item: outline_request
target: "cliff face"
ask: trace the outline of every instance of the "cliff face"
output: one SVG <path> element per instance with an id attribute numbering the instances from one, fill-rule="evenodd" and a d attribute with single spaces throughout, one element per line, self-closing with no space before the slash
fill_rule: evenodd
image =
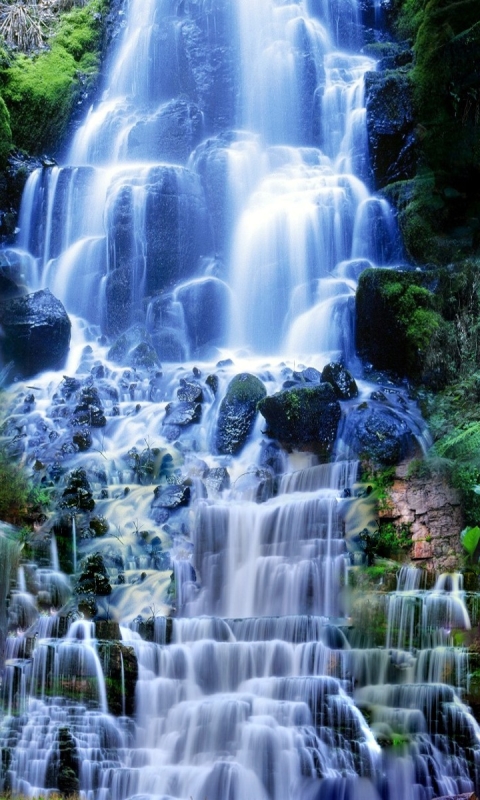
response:
<path id="1" fill-rule="evenodd" d="M 475 0 L 459 0 L 450 3 L 445 0 L 398 0 L 393 5 L 386 41 L 371 46 L 379 58 L 379 71 L 367 77 L 367 117 L 371 149 L 374 182 L 396 206 L 407 255 L 417 264 L 446 264 L 477 253 L 480 240 L 480 197 L 478 186 L 480 163 L 480 70 L 477 56 L 480 39 L 480 10 Z"/>
<path id="2" fill-rule="evenodd" d="M 448 481 L 443 477 L 431 477 L 409 476 L 408 464 L 403 464 L 396 468 L 393 484 L 389 492 L 388 500 L 378 512 L 382 524 L 392 522 L 396 527 L 408 527 L 412 537 L 411 559 L 419 566 L 423 566 L 429 571 L 440 573 L 458 570 L 461 566 L 461 548 L 458 534 L 463 529 L 464 520 L 460 492 L 450 486 Z"/>

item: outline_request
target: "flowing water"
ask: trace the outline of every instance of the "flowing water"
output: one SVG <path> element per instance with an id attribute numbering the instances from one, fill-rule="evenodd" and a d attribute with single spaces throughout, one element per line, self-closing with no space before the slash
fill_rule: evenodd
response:
<path id="1" fill-rule="evenodd" d="M 342 360 L 356 376 L 361 396 L 343 405 L 344 417 L 372 393 L 354 353 L 354 299 L 357 277 L 368 266 L 395 266 L 402 254 L 389 204 L 370 192 L 363 84 L 375 62 L 361 53 L 363 15 L 355 0 L 131 0 L 125 6 L 123 34 L 109 58 L 104 91 L 76 133 L 62 164 L 34 172 L 24 192 L 18 242 L 5 256 L 21 263 L 29 287 L 47 287 L 64 302 L 73 322 L 72 347 L 63 373 L 48 373 L 12 388 L 10 415 L 4 428 L 27 465 L 61 485 L 69 469 L 85 468 L 95 499 L 95 514 L 108 520 L 108 532 L 95 539 L 83 512 L 66 512 L 41 559 L 21 566 L 11 592 L 0 733 L 3 784 L 17 793 L 43 796 L 58 785 L 64 728 L 73 736 L 75 756 L 70 764 L 85 800 L 122 800 L 133 797 L 172 800 L 424 800 L 479 788 L 480 729 L 461 699 L 469 681 L 466 650 L 454 646 L 454 631 L 471 627 L 460 576 L 439 576 L 432 591 L 423 586 L 419 569 L 401 568 L 395 591 L 382 594 L 379 628 L 355 629 L 357 595 L 350 590 L 352 567 L 361 558 L 357 536 L 373 514 L 358 482 L 358 465 L 344 424 L 332 464 L 319 464 L 314 455 L 285 453 L 265 441 L 259 419 L 241 456 L 220 456 L 213 445 L 220 401 L 233 374 L 255 372 L 272 395 L 306 365 L 320 370 L 331 360 Z M 121 694 L 117 717 L 111 705 L 113 680 L 92 623 L 66 614 L 74 582 L 61 571 L 57 535 L 70 555 L 70 572 L 89 554 L 101 552 L 113 591 L 99 601 L 99 617 L 121 623 L 116 692 Z M 95 385 L 104 421 L 91 427 L 92 443 L 85 451 L 72 447 L 71 398 Z M 107 342 L 133 325 L 158 354 L 163 364 L 149 370 L 109 351 Z M 182 427 L 168 415 L 193 383 L 201 388 L 201 421 Z M 188 478 L 190 503 L 170 513 L 151 499 L 154 485 L 169 486 Z M 423 428 L 414 406 L 391 386 L 387 402 L 422 444 Z M 138 662 L 138 680 L 128 679 L 128 658 Z"/>

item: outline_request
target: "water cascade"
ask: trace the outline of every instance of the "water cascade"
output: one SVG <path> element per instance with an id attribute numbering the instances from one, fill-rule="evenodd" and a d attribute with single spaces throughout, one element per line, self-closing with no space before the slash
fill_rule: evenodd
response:
<path id="1" fill-rule="evenodd" d="M 415 406 L 401 390 L 369 385 L 354 352 L 354 300 L 357 278 L 367 266 L 396 266 L 402 252 L 390 206 L 368 188 L 368 159 L 363 84 L 376 62 L 362 54 L 362 11 L 357 1 L 301 0 L 132 0 L 125 4 L 125 26 L 109 57 L 104 89 L 77 131 L 61 164 L 35 171 L 28 181 L 22 203 L 18 240 L 5 256 L 21 262 L 31 290 L 47 287 L 63 302 L 72 321 L 72 343 L 65 368 L 36 376 L 33 390 L 20 381 L 12 387 L 6 430 L 21 431 L 20 454 L 56 491 L 61 512 L 31 561 L 25 560 L 10 599 L 0 727 L 1 781 L 11 792 L 36 797 L 63 786 L 68 775 L 85 800 L 189 800 L 427 800 L 480 788 L 480 728 L 462 699 L 469 683 L 466 650 L 454 646 L 454 631 L 471 628 L 460 576 L 439 576 L 433 590 L 421 583 L 421 571 L 403 566 L 394 591 L 382 593 L 381 631 L 363 626 L 352 600 L 352 573 L 363 558 L 360 534 L 373 511 L 359 482 L 356 416 L 365 402 L 394 422 L 420 453 L 427 437 Z M 253 413 L 240 448 L 219 446 L 219 422 L 233 377 L 249 372 L 270 396 L 286 387 L 321 387 L 321 371 L 339 361 L 355 376 L 358 392 L 337 401 L 339 431 L 326 459 L 305 448 L 281 448 L 265 434 L 263 419 Z M 11 571 L 13 560 L 2 536 L 0 557 Z M 0 630 L 7 611 L 1 594 Z M 381 6 L 373 4 L 375 20 L 381 22 Z"/>

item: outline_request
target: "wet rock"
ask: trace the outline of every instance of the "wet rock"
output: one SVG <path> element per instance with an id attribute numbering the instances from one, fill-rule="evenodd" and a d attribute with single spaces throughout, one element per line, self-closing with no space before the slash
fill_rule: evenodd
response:
<path id="1" fill-rule="evenodd" d="M 218 392 L 219 386 L 219 380 L 217 375 L 210 375 L 206 378 L 205 382 L 207 386 L 211 389 L 213 395 L 216 396 Z"/>
<path id="2" fill-rule="evenodd" d="M 91 517 L 89 524 L 90 528 L 94 533 L 94 535 L 97 537 L 105 535 L 109 529 L 109 525 L 108 520 L 104 517 L 100 516 Z"/>
<path id="3" fill-rule="evenodd" d="M 267 422 L 267 434 L 289 449 L 311 450 L 324 457 L 328 457 L 332 451 L 341 414 L 340 406 L 333 388 L 329 383 L 323 383 L 318 386 L 306 387 L 295 387 L 267 397 L 259 403 L 259 410 Z"/>
<path id="4" fill-rule="evenodd" d="M 105 426 L 107 422 L 98 390 L 94 385 L 88 385 L 80 391 L 78 398 L 78 402 L 74 409 L 72 420 L 72 424 L 82 426 L 88 425 L 95 428 L 100 428 Z"/>
<path id="5" fill-rule="evenodd" d="M 284 454 L 277 442 L 264 442 L 261 443 L 261 452 L 259 461 L 260 466 L 268 468 L 276 475 L 282 474 L 285 470 L 286 465 L 285 462 Z"/>
<path id="6" fill-rule="evenodd" d="M 376 464 L 388 466 L 397 464 L 415 451 L 416 441 L 406 422 L 394 410 L 387 408 L 375 408 L 367 403 L 362 403 L 346 417 L 344 436 L 358 455 L 368 459 Z"/>
<path id="7" fill-rule="evenodd" d="M 421 272 L 410 270 L 380 269 L 367 269 L 360 277 L 356 299 L 356 340 L 359 354 L 379 370 L 387 370 L 412 379 L 437 385 L 445 380 L 445 368 L 439 355 L 437 337 L 441 332 L 444 321 L 436 309 L 437 304 L 435 295 L 429 288 L 439 276 L 436 271 Z"/>
<path id="8" fill-rule="evenodd" d="M 227 469 L 223 467 L 209 469 L 204 479 L 209 496 L 218 494 L 230 488 L 230 476 Z"/>
<path id="9" fill-rule="evenodd" d="M 330 383 L 334 390 L 336 395 L 339 400 L 348 400 L 358 396 L 358 388 L 354 379 L 350 372 L 339 362 L 332 362 L 324 367 L 321 376 L 323 381 Z"/>
<path id="10" fill-rule="evenodd" d="M 79 596 L 107 596 L 111 594 L 112 590 L 103 558 L 101 554 L 97 552 L 90 555 L 83 561 L 81 571 L 76 584 L 75 593 Z"/>
<path id="11" fill-rule="evenodd" d="M 194 402 L 180 402 L 176 403 L 171 403 L 166 406 L 165 412 L 164 425 L 171 425 L 183 427 L 200 421 L 202 413 L 202 407 L 200 403 Z"/>
<path id="12" fill-rule="evenodd" d="M 203 116 L 197 104 L 191 102 L 184 96 L 172 100 L 161 106 L 157 113 L 151 115 L 146 119 L 134 125 L 128 137 L 127 146 L 127 152 L 134 160 L 153 161 L 162 160 L 180 164 L 186 162 L 190 154 L 203 137 Z"/>
<path id="13" fill-rule="evenodd" d="M 274 492 L 274 475 L 269 469 L 253 467 L 243 474 L 235 481 L 234 488 L 241 496 L 252 500 L 259 503 L 264 502 L 273 496 Z"/>
<path id="14" fill-rule="evenodd" d="M 95 505 L 91 488 L 85 470 L 81 468 L 71 472 L 68 478 L 67 485 L 61 496 L 60 507 L 80 511 L 92 511 Z"/>
<path id="15" fill-rule="evenodd" d="M 192 355 L 203 354 L 208 346 L 212 347 L 224 341 L 227 325 L 231 295 L 228 286 L 222 281 L 214 277 L 207 277 L 200 280 L 195 280 L 185 284 L 176 291 L 176 299 L 182 304 L 188 338 Z"/>
<path id="16" fill-rule="evenodd" d="M 107 696 L 108 709 L 110 713 L 116 716 L 134 716 L 135 689 L 138 676 L 138 664 L 134 649 L 123 644 L 119 641 L 102 641 L 97 644 L 98 653 L 105 679 L 105 684 Z M 97 638 L 102 631 L 101 622 L 96 622 Z"/>
<path id="17" fill-rule="evenodd" d="M 154 349 L 150 335 L 144 327 L 140 325 L 135 325 L 122 333 L 116 340 L 108 352 L 108 358 L 115 363 L 130 367 L 143 366 L 142 361 L 147 361 L 148 365 L 154 365 L 158 366 L 158 358 Z"/>
<path id="18" fill-rule="evenodd" d="M 188 505 L 190 498 L 190 487 L 180 484 L 173 484 L 166 487 L 167 488 L 157 487 L 154 491 L 154 499 L 152 503 L 152 509 L 160 509 L 175 510 L 180 507 Z"/>
<path id="19" fill-rule="evenodd" d="M 59 727 L 57 739 L 58 743 L 56 779 L 55 783 L 58 789 L 64 797 L 72 796 L 78 792 L 80 784 L 79 778 L 80 766 L 79 757 L 75 741 L 68 727 Z"/>
<path id="20" fill-rule="evenodd" d="M 157 354 L 152 344 L 145 342 L 141 342 L 128 354 L 127 364 L 133 368 L 154 369 L 160 367 L 160 362 Z"/>
<path id="21" fill-rule="evenodd" d="M 59 387 L 59 391 L 62 397 L 68 400 L 76 394 L 80 389 L 82 384 L 80 380 L 74 377 L 64 376 L 62 381 Z"/>
<path id="22" fill-rule="evenodd" d="M 266 395 L 266 390 L 262 382 L 256 377 L 247 373 L 243 373 L 234 377 L 228 387 L 224 398 L 221 404 L 218 418 L 215 441 L 218 452 L 225 454 L 236 454 L 242 449 L 253 427 L 257 413 L 257 405 Z"/>
<path id="23" fill-rule="evenodd" d="M 185 402 L 203 402 L 203 391 L 201 386 L 195 382 L 190 382 L 183 379 L 180 382 L 181 386 L 177 391 L 177 396 L 180 401 Z"/>
<path id="24" fill-rule="evenodd" d="M 84 452 L 91 448 L 93 442 L 91 433 L 88 427 L 84 426 L 84 427 L 74 433 L 73 438 L 73 442 L 78 448 L 80 452 Z"/>
<path id="25" fill-rule="evenodd" d="M 225 129 L 233 124 L 236 107 L 236 65 L 235 40 L 232 15 L 232 6 L 229 0 L 217 0 L 217 2 L 201 6 L 195 3 L 185 4 L 183 8 L 185 15 L 180 26 L 180 36 L 181 56 L 184 60 L 185 68 L 182 72 L 181 87 L 183 91 L 196 98 L 204 117 L 205 134 Z"/>
<path id="26" fill-rule="evenodd" d="M 292 376 L 293 380 L 301 383 L 318 384 L 321 382 L 322 377 L 320 372 L 314 368 L 308 367 L 300 371 L 293 371 Z"/>
<path id="27" fill-rule="evenodd" d="M 336 46 L 343 49 L 349 49 L 357 47 L 362 40 L 362 29 L 358 19 L 358 4 L 352 0 L 331 0 L 327 7 L 329 11 L 328 16 L 329 28 L 332 32 Z M 322 0 L 307 0 L 307 7 L 310 14 L 319 18 L 323 25 L 325 22 L 325 7 Z"/>
<path id="28" fill-rule="evenodd" d="M 412 85 L 409 76 L 402 70 L 392 71 L 386 72 L 368 72 L 365 76 L 367 126 L 373 170 L 377 187 L 382 187 L 391 182 L 411 178 L 415 175 L 417 164 L 416 136 L 414 130 L 416 122 L 413 107 Z"/>
<path id="29" fill-rule="evenodd" d="M 49 290 L 45 289 L 0 303 L 0 323 L 3 333 L 0 346 L 4 363 L 13 362 L 14 374 L 28 377 L 48 369 L 57 369 L 61 367 L 66 358 L 70 346 L 71 324 L 65 309 L 60 301 L 53 296 Z"/>
<path id="30" fill-rule="evenodd" d="M 144 316 L 143 297 L 136 298 L 131 286 L 138 284 L 141 271 L 145 284 L 145 296 L 151 296 L 171 289 L 178 283 L 186 280 L 193 275 L 199 257 L 210 250 L 210 239 L 204 195 L 198 176 L 183 167 L 162 165 L 151 168 L 143 190 L 145 194 L 145 251 L 140 262 L 136 247 L 135 238 L 131 232 L 135 230 L 136 210 L 136 194 L 132 185 L 119 184 L 116 196 L 112 197 L 107 223 L 107 237 L 109 249 L 114 255 L 112 268 L 107 277 L 106 288 L 106 332 L 119 333 L 127 329 L 137 314 L 141 320 Z"/>

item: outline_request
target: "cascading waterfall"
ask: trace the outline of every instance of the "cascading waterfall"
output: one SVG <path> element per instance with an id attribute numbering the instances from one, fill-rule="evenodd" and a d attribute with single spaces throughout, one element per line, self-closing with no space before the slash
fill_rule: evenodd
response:
<path id="1" fill-rule="evenodd" d="M 368 157 L 363 90 L 365 72 L 376 67 L 361 51 L 361 12 L 356 0 L 339 4 L 325 0 L 130 0 L 122 39 L 112 57 L 103 93 L 76 134 L 63 164 L 34 172 L 25 188 L 15 258 L 21 257 L 30 287 L 48 286 L 77 321 L 65 378 L 50 373 L 35 379 L 35 410 L 28 414 L 18 388 L 11 418 L 24 433 L 25 460 L 90 470 L 98 516 L 107 518 L 110 530 L 97 540 L 78 510 L 68 514 L 68 539 L 74 558 L 101 552 L 108 566 L 111 594 L 98 601 L 100 619 L 121 623 L 123 640 L 118 653 L 119 712 L 113 718 L 112 679 L 105 681 L 106 662 L 89 620 L 72 620 L 69 580 L 60 572 L 55 538 L 51 538 L 50 565 L 25 564 L 9 603 L 10 626 L 2 691 L 4 713 L 0 733 L 4 785 L 15 793 L 38 797 L 58 785 L 62 729 L 73 736 L 80 791 L 84 800 L 124 800 L 131 797 L 188 800 L 427 800 L 480 787 L 480 729 L 461 699 L 469 678 L 466 651 L 454 646 L 452 630 L 471 627 L 458 576 L 440 577 L 432 592 L 420 584 L 420 571 L 402 568 L 396 591 L 385 595 L 385 648 L 352 632 L 349 577 L 362 520 L 357 460 L 346 423 L 332 464 L 304 454 L 266 453 L 258 421 L 241 456 L 219 456 L 212 444 L 220 402 L 230 378 L 241 366 L 260 375 L 270 395 L 309 364 L 315 370 L 340 359 L 357 375 L 361 401 L 371 396 L 355 358 L 353 315 L 356 280 L 365 267 L 396 264 L 401 254 L 391 208 L 368 189 Z M 92 447 L 72 451 L 67 405 L 78 391 L 89 392 Z M 163 362 L 149 371 L 128 359 L 132 325 Z M 386 402 L 421 439 L 418 416 L 404 397 Z M 126 663 L 133 653 L 138 664 L 134 719 L 125 716 L 132 698 Z M 179 493 L 178 474 L 188 477 L 188 494 L 168 506 L 151 486 Z M 105 339 L 129 330 L 113 354 Z M 183 427 L 193 405 L 195 424 Z"/>

